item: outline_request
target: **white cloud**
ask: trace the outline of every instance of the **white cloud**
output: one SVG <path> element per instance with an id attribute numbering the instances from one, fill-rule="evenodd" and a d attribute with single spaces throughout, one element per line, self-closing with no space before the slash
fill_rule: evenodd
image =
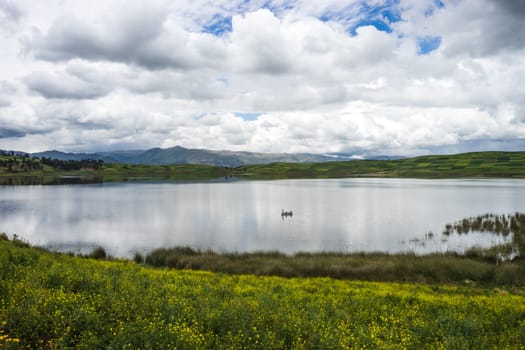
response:
<path id="1" fill-rule="evenodd" d="M 361 154 L 416 154 L 454 145 L 466 145 L 461 150 L 506 139 L 505 145 L 524 148 L 525 90 L 519 88 L 525 79 L 525 35 L 521 20 L 525 9 L 511 1 L 477 0 L 445 1 L 442 7 L 434 0 L 370 1 L 215 1 L 201 0 L 173 2 L 118 1 L 99 3 L 63 0 L 45 3 L 28 0 L 14 2 L 0 0 L 0 18 L 10 19 L 9 25 L 0 25 L 4 55 L 0 59 L 0 68 L 4 74 L 0 83 L 0 147 L 34 151 L 51 148 L 80 151 L 183 145 L 189 147 L 276 152 L 357 152 Z M 439 46 L 422 52 L 420 38 L 438 38 Z M 253 121 L 247 121 L 234 114 L 239 111 L 263 114 Z"/>

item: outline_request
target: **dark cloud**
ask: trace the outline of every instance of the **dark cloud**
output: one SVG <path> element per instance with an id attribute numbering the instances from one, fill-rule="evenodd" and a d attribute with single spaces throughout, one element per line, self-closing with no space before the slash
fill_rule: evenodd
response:
<path id="1" fill-rule="evenodd" d="M 46 34 L 35 35 L 26 45 L 27 50 L 34 53 L 36 58 L 53 62 L 68 61 L 77 58 L 94 61 L 106 61 L 133 64 L 154 70 L 167 68 L 184 69 L 192 69 L 201 66 L 204 60 L 207 65 L 217 65 L 224 55 L 219 47 L 205 37 L 197 38 L 180 28 L 172 27 L 168 30 L 164 25 L 167 15 L 165 11 L 137 8 L 122 12 L 118 20 L 113 23 L 104 23 L 96 26 L 77 18 L 65 17 L 56 20 Z"/>
<path id="2" fill-rule="evenodd" d="M 87 81 L 73 75 L 54 73 L 32 73 L 23 80 L 30 89 L 48 99 L 95 99 L 107 95 L 111 90 L 111 86 L 109 86 L 102 81 Z"/>
<path id="3" fill-rule="evenodd" d="M 73 129 L 90 130 L 106 130 L 110 129 L 114 127 L 114 124 L 108 121 L 108 122 L 95 121 L 87 120 L 85 121 L 74 118 L 73 119 L 67 120 L 67 126 Z"/>
<path id="4" fill-rule="evenodd" d="M 62 18 L 53 24 L 46 36 L 39 34 L 33 38 L 33 40 L 27 43 L 29 51 L 34 50 L 36 58 L 51 61 L 63 61 L 72 59 L 78 57 L 88 59 L 100 59 L 104 50 L 103 44 L 95 34 L 95 28 L 92 28 L 72 18 Z"/>
<path id="5" fill-rule="evenodd" d="M 492 24 L 490 28 L 484 28 L 486 36 L 487 49 L 521 49 L 525 47 L 525 2 L 518 0 L 511 1 L 507 0 L 503 1 L 499 0 L 498 1 L 492 0 L 496 5 L 496 7 L 499 11 L 494 15 Z"/>
<path id="6" fill-rule="evenodd" d="M 500 6 L 501 6 L 502 9 L 506 10 L 509 15 L 519 17 L 523 20 L 525 20 L 525 2 L 521 0 L 491 0 L 495 5 Z"/>
<path id="7" fill-rule="evenodd" d="M 5 138 L 20 138 L 26 136 L 27 133 L 21 130 L 12 128 L 5 127 L 1 127 L 0 125 L 0 139 Z"/>
<path id="8" fill-rule="evenodd" d="M 142 47 L 160 34 L 164 20 L 164 15 L 146 11 L 142 16 L 132 13 L 125 18 L 126 13 L 122 13 L 122 17 L 119 21 L 96 26 L 88 23 L 79 18 L 63 17 L 56 20 L 46 34 L 36 35 L 29 44 L 37 58 L 50 61 L 65 61 L 77 58 L 90 60 L 127 61 L 137 59 L 141 54 Z"/>
<path id="9" fill-rule="evenodd" d="M 525 2 L 521 0 L 485 0 L 483 1 L 463 1 L 447 7 L 448 11 L 441 14 L 449 15 L 449 36 L 445 37 L 446 46 L 445 53 L 450 56 L 467 54 L 474 57 L 485 56 L 485 57 L 498 55 L 502 51 L 515 51 L 525 49 Z"/>
<path id="10" fill-rule="evenodd" d="M 494 9 L 489 15 L 482 19 L 481 26 L 481 44 L 479 48 L 481 55 L 491 55 L 505 49 L 510 50 L 516 50 L 525 48 L 525 2 L 521 0 L 489 0 Z"/>

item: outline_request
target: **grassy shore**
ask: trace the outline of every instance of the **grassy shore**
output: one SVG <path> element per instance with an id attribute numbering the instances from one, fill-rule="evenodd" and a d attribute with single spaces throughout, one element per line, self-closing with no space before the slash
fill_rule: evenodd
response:
<path id="1" fill-rule="evenodd" d="M 371 348 L 392 349 L 449 349 L 453 348 L 500 349 L 523 349 L 525 342 L 525 288 L 487 287 L 471 284 L 462 286 L 458 285 L 364 282 L 323 278 L 287 278 L 151 268 L 128 261 L 108 261 L 88 259 L 32 248 L 20 240 L 0 241 L 0 348 L 7 349 L 92 349 L 96 348 L 113 349 L 353 349 Z"/>
<path id="2" fill-rule="evenodd" d="M 253 274 L 263 276 L 302 277 L 326 277 L 370 281 L 430 283 L 454 283 L 458 284 L 473 283 L 489 286 L 525 286 L 525 259 L 497 263 L 497 257 L 486 255 L 482 252 L 472 251 L 465 256 L 453 253 L 439 253 L 421 256 L 413 254 L 359 253 L 300 253 L 289 256 L 276 252 L 230 253 L 221 254 L 209 251 L 201 252 L 186 247 L 159 248 L 146 256 L 144 260 L 146 264 L 151 266 L 210 271 L 232 274 Z M 137 257 L 136 261 L 143 261 Z"/>
<path id="3" fill-rule="evenodd" d="M 0 156 L 0 184 L 49 184 L 62 183 L 64 177 L 78 176 L 77 182 L 93 182 L 151 180 L 205 180 L 233 176 L 254 179 L 320 178 L 369 177 L 443 178 L 476 177 L 525 178 L 525 152 L 481 152 L 451 155 L 427 156 L 396 160 L 365 160 L 339 161 L 320 163 L 279 163 L 242 166 L 234 168 L 228 168 L 203 165 L 171 165 L 167 166 L 155 165 L 104 164 L 101 170 L 85 169 L 66 171 L 53 168 L 43 164 L 42 169 L 26 171 L 22 166 L 9 170 L 6 166 L 2 166 L 1 161 L 16 158 L 11 156 Z M 36 158 L 33 162 L 40 162 Z"/>

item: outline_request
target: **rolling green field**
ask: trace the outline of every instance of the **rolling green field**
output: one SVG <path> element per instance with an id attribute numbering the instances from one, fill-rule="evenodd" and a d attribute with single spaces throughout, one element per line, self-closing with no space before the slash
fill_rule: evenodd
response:
<path id="1" fill-rule="evenodd" d="M 480 177 L 525 177 L 525 152 L 481 152 L 450 155 L 423 156 L 413 158 L 394 160 L 359 160 L 339 162 L 292 164 L 294 163 L 278 163 L 262 165 L 242 166 L 234 169 L 238 173 L 244 174 L 249 177 L 273 179 L 282 178 L 333 178 L 356 177 L 396 177 L 429 178 Z"/>
<path id="2" fill-rule="evenodd" d="M 225 168 L 203 165 L 139 165 L 117 164 L 104 164 L 101 170 L 97 170 L 86 168 L 75 170 L 67 170 L 57 169 L 45 164 L 40 164 L 40 159 L 23 159 L 19 157 L 5 156 L 0 156 L 0 185 L 58 184 L 67 182 L 67 178 L 75 177 L 79 183 L 108 182 L 118 182 L 140 180 L 207 180 L 227 176 L 228 170 Z M 16 160 L 20 165 L 13 170 L 9 170 L 6 166 L 2 166 L 2 160 L 10 161 Z M 32 168 L 42 167 L 40 169 L 32 169 L 26 170 L 22 164 L 25 161 L 33 164 Z"/>
<path id="3" fill-rule="evenodd" d="M 510 289 L 474 286 L 365 282 L 322 278 L 289 278 L 247 275 L 233 275 L 198 271 L 155 269 L 127 261 L 101 261 L 48 252 L 38 248 L 33 248 L 18 240 L 0 240 L 0 348 L 9 349 L 331 349 L 525 349 L 525 291 L 522 286 Z"/>
<path id="4" fill-rule="evenodd" d="M 234 168 L 227 168 L 203 165 L 144 165 L 104 164 L 101 170 L 86 169 L 63 171 L 44 164 L 40 170 L 24 169 L 21 157 L 0 156 L 0 184 L 50 184 L 57 183 L 57 178 L 67 176 L 79 176 L 86 182 L 129 181 L 138 180 L 203 180 L 231 176 L 257 179 L 320 178 L 369 177 L 446 178 L 469 177 L 488 177 L 525 178 L 525 152 L 481 152 L 450 155 L 425 156 L 396 160 L 361 160 L 314 163 L 278 163 L 242 166 Z M 18 159 L 20 166 L 10 169 L 2 165 L 2 160 Z M 38 159 L 26 160 L 38 164 Z"/>

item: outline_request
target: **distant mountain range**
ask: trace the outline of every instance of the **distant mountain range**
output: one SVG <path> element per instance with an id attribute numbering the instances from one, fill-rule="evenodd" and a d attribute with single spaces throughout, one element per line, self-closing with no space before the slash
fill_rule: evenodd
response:
<path id="1" fill-rule="evenodd" d="M 116 151 L 108 152 L 86 153 L 67 153 L 54 150 L 29 154 L 32 156 L 52 158 L 62 160 L 72 160 L 91 159 L 102 160 L 107 163 L 145 164 L 152 165 L 185 164 L 203 164 L 228 167 L 233 167 L 250 164 L 264 164 L 276 162 L 310 163 L 313 162 L 324 162 L 338 160 L 350 160 L 352 156 L 340 154 L 328 155 L 301 153 L 261 153 L 226 151 L 218 151 L 203 149 L 190 149 L 176 146 L 171 148 L 154 148 L 147 150 Z"/>
<path id="2" fill-rule="evenodd" d="M 350 154 L 342 153 L 319 154 L 305 153 L 261 153 L 233 151 L 218 151 L 203 149 L 190 149 L 178 146 L 168 148 L 154 148 L 146 150 L 136 150 L 101 152 L 91 153 L 70 153 L 53 150 L 35 153 L 29 153 L 30 156 L 42 158 L 43 157 L 64 160 L 78 160 L 87 159 L 102 160 L 107 163 L 143 164 L 148 165 L 193 164 L 202 164 L 229 167 L 235 167 L 243 165 L 264 164 L 278 162 L 301 163 L 327 162 L 332 161 L 351 160 L 358 159 Z M 399 159 L 404 157 L 377 156 L 366 158 L 369 159 L 380 160 L 391 159 Z M 24 152 L 14 151 L 9 151 L 19 155 L 28 154 Z"/>

